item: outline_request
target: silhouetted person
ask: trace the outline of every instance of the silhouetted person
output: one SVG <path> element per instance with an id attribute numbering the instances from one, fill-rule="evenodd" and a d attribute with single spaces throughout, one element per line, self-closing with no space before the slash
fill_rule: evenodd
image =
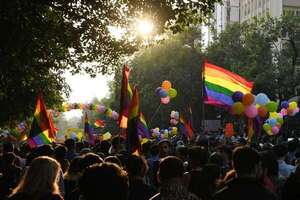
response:
<path id="1" fill-rule="evenodd" d="M 260 170 L 259 166 L 260 162 L 259 156 L 257 152 L 249 147 L 243 146 L 244 147 L 239 147 L 234 150 L 233 155 L 233 166 L 236 173 L 236 177 L 226 183 L 225 187 L 219 191 L 217 193 L 214 198 L 216 200 L 253 200 L 257 199 L 272 200 L 277 198 L 270 192 L 259 182 L 258 178 L 260 175 Z"/>

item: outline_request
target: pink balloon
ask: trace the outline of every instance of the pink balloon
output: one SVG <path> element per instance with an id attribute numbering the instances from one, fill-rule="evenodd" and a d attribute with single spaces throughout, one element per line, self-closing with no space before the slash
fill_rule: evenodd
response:
<path id="1" fill-rule="evenodd" d="M 294 110 L 295 113 L 298 113 L 299 111 L 299 107 L 296 107 Z"/>
<path id="2" fill-rule="evenodd" d="M 257 109 L 255 105 L 251 105 L 247 106 L 245 110 L 245 114 L 248 118 L 252 118 L 256 117 L 258 113 Z"/>
<path id="3" fill-rule="evenodd" d="M 280 112 L 282 115 L 282 116 L 286 116 L 287 114 L 287 110 L 284 108 L 282 108 Z"/>
<path id="4" fill-rule="evenodd" d="M 106 107 L 102 105 L 101 104 L 98 108 L 99 113 L 102 114 L 105 112 L 106 108 Z"/>
<path id="5" fill-rule="evenodd" d="M 278 134 L 279 130 L 280 129 L 276 126 L 272 127 L 272 132 L 274 135 Z"/>
<path id="6" fill-rule="evenodd" d="M 112 111 L 112 119 L 117 120 L 119 116 L 119 115 L 116 111 Z"/>
<path id="7" fill-rule="evenodd" d="M 168 104 L 170 102 L 170 98 L 168 95 L 167 97 L 161 98 L 161 103 L 164 104 Z"/>

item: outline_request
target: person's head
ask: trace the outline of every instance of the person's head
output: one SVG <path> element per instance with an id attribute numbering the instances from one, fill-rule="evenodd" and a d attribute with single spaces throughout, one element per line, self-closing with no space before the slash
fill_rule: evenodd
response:
<path id="1" fill-rule="evenodd" d="M 68 151 L 74 151 L 75 149 L 75 141 L 73 139 L 69 138 L 70 139 L 65 140 L 65 145 Z"/>
<path id="2" fill-rule="evenodd" d="M 47 194 L 52 193 L 59 194 L 58 183 L 60 168 L 60 164 L 54 159 L 46 156 L 42 156 L 34 159 L 31 163 L 29 167 L 22 178 L 18 186 L 13 190 L 13 194 L 20 192 L 23 192 L 33 196 L 37 199 Z"/>
<path id="3" fill-rule="evenodd" d="M 56 146 L 54 151 L 55 153 L 55 157 L 57 160 L 61 160 L 65 159 L 66 154 L 67 152 L 67 148 L 65 146 L 59 145 L 57 146 Z"/>
<path id="4" fill-rule="evenodd" d="M 273 148 L 274 154 L 275 154 L 277 159 L 284 159 L 288 152 L 288 148 L 287 146 L 283 144 L 278 144 L 280 145 L 275 145 Z"/>
<path id="5" fill-rule="evenodd" d="M 159 154 L 161 158 L 163 158 L 169 155 L 170 155 L 171 151 L 171 143 L 167 140 L 161 140 L 158 145 L 159 149 Z"/>
<path id="6" fill-rule="evenodd" d="M 14 147 L 13 143 L 9 142 L 4 142 L 3 147 L 3 153 L 14 152 Z"/>
<path id="7" fill-rule="evenodd" d="M 145 156 L 148 157 L 150 155 L 151 147 L 151 142 L 149 141 L 144 143 L 143 143 L 141 147 L 142 147 L 142 151 Z"/>
<path id="8" fill-rule="evenodd" d="M 198 146 L 194 146 L 190 148 L 189 147 L 188 153 L 189 163 L 191 167 L 191 168 L 195 169 L 196 168 L 202 167 L 207 163 L 209 156 L 209 154 L 207 150 L 202 147 Z"/>
<path id="9" fill-rule="evenodd" d="M 155 156 L 159 155 L 159 149 L 157 144 L 153 144 L 151 147 L 150 152 L 151 156 Z"/>
<path id="10" fill-rule="evenodd" d="M 81 164 L 80 166 L 82 158 L 83 157 L 78 156 L 73 159 L 72 160 L 66 174 L 71 175 L 78 175 L 81 171 Z"/>
<path id="11" fill-rule="evenodd" d="M 110 142 L 105 140 L 106 141 L 101 141 L 100 151 L 106 155 L 110 154 L 109 153 L 109 150 L 111 146 Z"/>
<path id="12" fill-rule="evenodd" d="M 94 200 L 98 196 L 102 197 L 98 199 L 122 200 L 126 200 L 128 192 L 128 179 L 125 171 L 124 171 L 119 167 L 115 164 L 111 163 L 104 163 L 100 164 L 96 164 L 87 168 L 84 172 L 82 176 L 79 181 L 79 188 L 82 194 L 86 200 Z"/>
<path id="13" fill-rule="evenodd" d="M 180 180 L 183 176 L 184 170 L 183 161 L 178 158 L 174 156 L 167 156 L 160 161 L 159 166 L 158 175 L 158 179 L 161 184 L 167 184 L 173 180 L 179 178 Z"/>
<path id="14" fill-rule="evenodd" d="M 103 160 L 96 154 L 92 153 L 88 153 L 83 156 L 83 157 L 80 161 L 80 166 L 81 170 L 83 170 L 90 166 L 94 164 L 98 164 L 103 163 Z"/>
<path id="15" fill-rule="evenodd" d="M 7 167 L 13 165 L 14 165 L 14 164 L 16 157 L 14 153 L 13 152 L 9 152 L 5 154 L 3 154 L 2 159 L 2 163 L 3 167 Z"/>
<path id="16" fill-rule="evenodd" d="M 43 145 L 41 146 L 40 146 L 36 149 L 34 153 L 36 157 L 43 156 L 53 157 L 54 155 L 54 150 L 52 146 L 50 145 Z"/>
<path id="17" fill-rule="evenodd" d="M 253 149 L 249 147 L 245 146 L 241 146 L 234 149 L 233 156 L 233 166 L 238 176 L 257 176 L 257 174 L 259 170 L 259 163 L 260 159 L 259 158 L 259 154 Z"/>
<path id="18" fill-rule="evenodd" d="M 105 162 L 115 163 L 116 164 L 120 167 L 122 167 L 122 164 L 120 160 L 117 156 L 109 156 L 105 158 L 104 161 Z"/>
<path id="19" fill-rule="evenodd" d="M 134 155 L 130 155 L 127 160 L 126 165 L 126 170 L 130 178 L 131 177 L 144 177 L 146 174 L 148 170 L 148 166 L 146 160 L 138 156 Z"/>
<path id="20" fill-rule="evenodd" d="M 186 146 L 180 145 L 181 146 L 177 146 L 176 149 L 176 156 L 183 160 L 184 161 L 186 161 L 188 156 L 188 148 Z"/>
<path id="21" fill-rule="evenodd" d="M 274 177 L 278 176 L 278 163 L 275 156 L 272 152 L 268 151 L 265 151 L 260 153 L 260 157 L 262 170 L 264 176 L 272 177 L 276 176 Z"/>

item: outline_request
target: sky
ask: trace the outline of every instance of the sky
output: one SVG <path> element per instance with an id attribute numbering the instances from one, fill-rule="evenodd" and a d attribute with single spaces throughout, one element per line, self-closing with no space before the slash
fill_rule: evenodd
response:
<path id="1" fill-rule="evenodd" d="M 101 99 L 108 96 L 109 94 L 108 82 L 113 79 L 112 76 L 97 75 L 95 78 L 91 78 L 89 75 L 85 74 L 81 74 L 71 75 L 70 73 L 66 73 L 66 80 L 69 85 L 70 86 L 72 91 L 71 90 L 70 96 L 67 101 L 67 102 L 72 103 L 88 103 L 92 101 L 95 97 L 100 100 Z"/>

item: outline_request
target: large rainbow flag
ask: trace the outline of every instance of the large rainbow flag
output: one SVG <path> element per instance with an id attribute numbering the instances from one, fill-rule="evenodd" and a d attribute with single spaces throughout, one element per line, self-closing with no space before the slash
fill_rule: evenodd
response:
<path id="1" fill-rule="evenodd" d="M 31 148 L 37 147 L 37 146 L 45 144 L 49 144 L 54 140 L 55 134 L 55 130 L 53 125 L 49 118 L 43 99 L 41 95 L 38 95 L 36 103 L 36 109 L 35 107 L 34 117 L 28 139 L 28 143 Z"/>
<path id="2" fill-rule="evenodd" d="M 243 93 L 251 93 L 252 88 L 253 86 L 253 82 L 249 82 L 244 78 L 238 75 L 218 66 L 212 64 L 206 61 L 205 60 L 204 67 L 204 81 L 206 96 L 205 94 L 206 99 L 204 103 L 216 106 L 227 107 L 231 106 L 233 103 L 232 97 L 231 97 L 234 92 L 239 91 Z"/>

